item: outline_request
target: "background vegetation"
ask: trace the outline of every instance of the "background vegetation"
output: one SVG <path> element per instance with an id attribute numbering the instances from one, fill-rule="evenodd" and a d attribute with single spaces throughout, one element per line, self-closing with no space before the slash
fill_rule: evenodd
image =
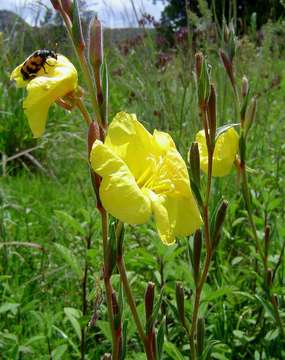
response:
<path id="1" fill-rule="evenodd" d="M 1 156 L 0 201 L 0 359 L 81 359 L 83 339 L 85 348 L 85 359 L 100 359 L 101 355 L 110 350 L 110 335 L 103 296 L 101 246 L 99 220 L 89 178 L 86 143 L 86 130 L 78 112 L 67 113 L 55 106 L 51 109 L 46 134 L 37 142 L 32 137 L 22 110 L 23 91 L 9 82 L 10 72 L 36 48 L 53 47 L 58 41 L 58 51 L 72 57 L 72 52 L 65 40 L 64 29 L 46 20 L 38 33 L 26 25 L 14 26 L 0 35 L 0 148 Z M 264 277 L 251 234 L 236 172 L 221 180 L 215 178 L 214 187 L 216 195 L 222 193 L 230 202 L 226 225 L 203 294 L 202 314 L 206 320 L 206 358 L 217 359 L 285 359 L 284 341 L 267 294 L 276 296 L 283 324 L 285 319 L 284 213 L 284 162 L 285 158 L 284 135 L 285 130 L 284 21 L 268 22 L 258 31 L 253 17 L 246 31 L 238 40 L 238 50 L 235 61 L 238 79 L 245 73 L 250 81 L 250 92 L 258 95 L 258 113 L 250 135 L 248 150 L 248 165 L 250 169 L 250 187 L 258 233 L 262 240 L 265 226 L 269 223 L 271 230 L 268 263 L 274 275 L 274 286 L 270 289 L 264 285 Z M 184 158 L 200 125 L 193 71 L 193 57 L 196 49 L 203 49 L 212 67 L 212 77 L 217 85 L 219 125 L 237 121 L 231 88 L 220 61 L 218 51 L 222 45 L 218 22 L 214 28 L 205 25 L 213 23 L 214 16 L 208 7 L 200 8 L 198 22 L 201 27 L 199 33 L 192 33 L 179 28 L 172 34 L 171 42 L 161 31 L 150 30 L 145 26 L 154 21 L 148 16 L 143 17 L 140 30 L 133 34 L 125 32 L 114 44 L 112 33 L 105 32 L 110 81 L 110 119 L 119 111 L 134 112 L 150 131 L 157 128 L 171 133 Z M 189 344 L 178 318 L 175 303 L 175 283 L 180 280 L 185 286 L 185 304 L 188 317 L 191 313 L 190 297 L 194 286 L 188 251 L 190 239 L 181 238 L 175 246 L 167 247 L 162 245 L 152 226 L 128 226 L 125 242 L 126 265 L 136 299 L 142 299 L 148 280 L 156 283 L 156 297 L 164 289 L 160 316 L 166 319 L 165 345 L 163 359 L 185 359 L 189 352 Z M 126 305 L 124 317 L 128 322 L 128 359 L 145 359 L 128 309 Z M 83 338 L 83 329 L 93 317 L 97 318 L 95 325 L 87 327 L 87 335 Z M 87 270 L 87 284 L 82 283 L 82 273 Z M 143 318 L 143 302 L 139 301 L 138 310 Z M 114 288 L 120 286 L 115 275 Z"/>

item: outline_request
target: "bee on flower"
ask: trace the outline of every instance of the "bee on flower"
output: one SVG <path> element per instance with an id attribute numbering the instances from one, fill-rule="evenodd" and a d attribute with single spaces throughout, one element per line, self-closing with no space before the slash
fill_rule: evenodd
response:
<path id="1" fill-rule="evenodd" d="M 16 81 L 16 87 L 26 87 L 27 91 L 27 95 L 23 102 L 24 111 L 28 119 L 29 125 L 35 138 L 39 137 L 44 133 L 49 107 L 55 102 L 63 98 L 77 89 L 78 85 L 78 78 L 77 71 L 72 63 L 64 56 L 60 54 L 56 54 L 50 50 L 43 49 L 35 52 L 30 56 L 21 64 L 14 69 L 11 74 L 10 79 Z"/>

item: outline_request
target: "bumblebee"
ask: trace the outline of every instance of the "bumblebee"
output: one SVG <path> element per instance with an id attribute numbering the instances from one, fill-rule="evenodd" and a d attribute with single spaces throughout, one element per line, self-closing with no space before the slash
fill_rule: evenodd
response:
<path id="1" fill-rule="evenodd" d="M 21 73 L 23 77 L 24 80 L 29 80 L 33 79 L 40 70 L 42 67 L 46 72 L 45 68 L 45 64 L 52 66 L 47 63 L 47 59 L 51 57 L 52 58 L 57 59 L 57 55 L 54 51 L 45 49 L 41 49 L 36 51 L 29 56 L 25 61 L 21 69 Z"/>

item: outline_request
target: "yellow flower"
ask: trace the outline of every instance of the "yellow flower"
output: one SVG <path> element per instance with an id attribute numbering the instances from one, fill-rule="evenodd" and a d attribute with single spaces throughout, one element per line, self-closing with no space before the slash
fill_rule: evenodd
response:
<path id="1" fill-rule="evenodd" d="M 28 94 L 23 103 L 24 111 L 28 119 L 29 124 L 35 138 L 40 137 L 43 133 L 45 128 L 48 111 L 50 106 L 59 98 L 63 97 L 77 88 L 77 72 L 74 66 L 65 56 L 57 54 L 57 59 L 50 57 L 45 65 L 45 69 L 43 68 L 37 72 L 36 77 L 30 80 L 24 80 L 21 71 L 23 64 L 20 65 L 15 68 L 12 73 L 10 79 L 16 81 L 17 87 L 26 87 Z"/>
<path id="2" fill-rule="evenodd" d="M 192 234 L 201 224 L 202 220 L 195 200 L 191 191 L 187 169 L 184 161 L 178 152 L 172 139 L 167 133 L 156 131 L 151 135 L 137 119 L 136 115 L 120 112 L 115 117 L 110 126 L 104 143 L 96 139 L 91 152 L 91 164 L 95 172 L 101 176 L 102 180 L 99 191 L 102 204 L 111 215 L 128 224 L 141 224 L 146 223 L 153 212 L 159 235 L 163 243 L 169 245 L 175 243 L 175 236 L 184 236 Z"/>
<path id="3" fill-rule="evenodd" d="M 228 175 L 235 160 L 236 155 L 238 150 L 239 137 L 236 131 L 232 127 L 219 136 L 215 144 L 213 159 L 212 175 L 215 176 L 220 177 Z M 205 133 L 203 129 L 196 134 L 196 141 L 198 142 L 200 157 L 200 166 L 202 170 L 206 173 L 208 172 L 208 154 L 206 142 Z"/>

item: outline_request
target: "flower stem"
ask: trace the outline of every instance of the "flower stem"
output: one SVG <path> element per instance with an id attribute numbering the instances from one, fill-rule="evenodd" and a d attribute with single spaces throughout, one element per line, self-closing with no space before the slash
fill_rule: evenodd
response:
<path id="1" fill-rule="evenodd" d="M 85 105 L 81 99 L 82 98 L 78 98 L 76 101 L 76 104 L 78 108 L 82 114 L 85 121 L 88 127 L 91 124 L 92 120 L 88 111 Z"/>
<path id="2" fill-rule="evenodd" d="M 115 328 L 114 321 L 112 306 L 112 293 L 113 291 L 110 276 L 107 274 L 106 269 L 108 265 L 107 262 L 107 256 L 108 234 L 108 215 L 105 209 L 101 208 L 100 212 L 101 216 L 102 235 L 103 243 L 103 248 L 104 266 L 103 273 L 106 296 L 108 315 L 110 326 L 112 337 L 112 360 L 119 360 L 119 343 L 117 340 L 117 336 Z"/>
<path id="3" fill-rule="evenodd" d="M 191 327 L 189 331 L 189 339 L 191 354 L 191 360 L 196 360 L 197 356 L 196 351 L 195 339 L 197 331 L 197 325 L 200 303 L 201 296 L 204 284 L 207 278 L 208 273 L 213 253 L 212 249 L 210 232 L 209 211 L 209 203 L 211 191 L 212 175 L 213 155 L 214 151 L 214 147 L 212 143 L 209 135 L 209 131 L 207 115 L 206 106 L 201 106 L 201 110 L 206 139 L 207 148 L 208 152 L 208 169 L 207 186 L 205 199 L 203 208 L 204 210 L 203 218 L 204 218 L 206 253 L 206 257 L 204 266 L 203 271 L 195 291 L 194 309 L 193 310 Z"/>

